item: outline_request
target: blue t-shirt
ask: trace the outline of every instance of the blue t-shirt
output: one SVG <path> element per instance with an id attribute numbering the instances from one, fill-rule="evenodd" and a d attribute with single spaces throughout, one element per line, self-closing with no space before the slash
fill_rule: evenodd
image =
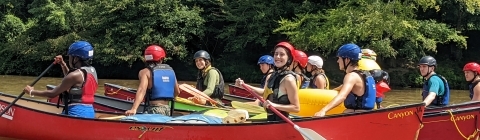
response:
<path id="1" fill-rule="evenodd" d="M 437 94 L 437 96 L 441 96 L 444 95 L 445 91 L 445 87 L 444 82 L 439 78 L 441 77 L 435 76 L 431 76 L 428 81 L 429 90 L 427 91 L 432 92 L 433 92 Z"/>

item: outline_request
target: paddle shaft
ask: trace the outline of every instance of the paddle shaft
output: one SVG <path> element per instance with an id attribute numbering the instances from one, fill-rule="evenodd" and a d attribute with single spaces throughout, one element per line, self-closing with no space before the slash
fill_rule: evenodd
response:
<path id="1" fill-rule="evenodd" d="M 199 91 L 196 89 L 188 85 L 184 85 L 185 88 L 192 92 L 194 92 L 206 99 L 211 102 L 215 103 L 215 104 L 220 106 L 224 108 L 228 108 L 227 107 L 219 103 L 215 100 L 214 100 L 208 96 L 203 94 L 204 93 L 198 93 L 202 91 Z M 191 92 L 186 91 L 189 93 Z"/>
<path id="2" fill-rule="evenodd" d="M 26 93 L 24 92 L 23 92 L 13 101 L 5 108 L 4 109 L 0 114 L 1 117 L 11 106 L 12 106 Z M 36 84 L 43 76 L 44 75 L 45 75 L 47 71 L 51 69 L 55 63 L 53 63 L 42 72 L 33 83 L 30 84 L 30 86 L 32 86 Z"/>
<path id="3" fill-rule="evenodd" d="M 305 134 L 301 129 L 300 131 L 300 127 L 292 122 L 292 121 L 279 112 L 277 109 L 270 105 L 271 106 L 268 106 L 269 109 L 273 111 L 276 115 L 280 117 L 285 121 L 291 125 L 304 136 L 311 140 L 315 140 L 308 135 L 309 134 Z M 265 102 L 265 100 L 250 89 L 246 84 L 242 84 L 243 88 L 244 88 L 258 99 L 263 103 Z"/>

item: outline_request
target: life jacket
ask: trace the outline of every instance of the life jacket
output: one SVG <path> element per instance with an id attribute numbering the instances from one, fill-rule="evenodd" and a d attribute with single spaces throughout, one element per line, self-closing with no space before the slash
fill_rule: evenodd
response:
<path id="1" fill-rule="evenodd" d="M 302 80 L 301 79 L 301 84 L 300 89 L 304 89 L 308 88 L 311 82 L 311 79 L 306 76 L 306 75 L 302 73 L 303 74 L 298 74 L 300 75 Z"/>
<path id="2" fill-rule="evenodd" d="M 260 88 L 264 88 L 265 84 L 265 83 L 267 79 L 266 79 L 269 74 L 274 73 L 272 72 L 266 72 L 268 73 L 264 75 L 261 80 L 260 87 Z"/>
<path id="3" fill-rule="evenodd" d="M 151 73 L 152 84 L 152 88 L 147 91 L 149 94 L 150 100 L 164 99 L 169 100 L 174 99 L 174 90 L 176 78 L 175 73 L 171 67 L 169 65 L 165 64 L 160 64 L 153 67 L 149 67 L 149 69 Z"/>
<path id="4" fill-rule="evenodd" d="M 473 99 L 474 91 L 475 86 L 480 82 L 478 79 L 477 81 L 475 81 L 470 84 L 469 83 L 469 87 L 470 95 L 469 94 L 470 99 Z"/>
<path id="5" fill-rule="evenodd" d="M 215 85 L 213 94 L 209 96 L 212 98 L 221 99 L 222 99 L 224 94 L 224 80 L 222 75 L 220 71 L 217 69 L 213 67 L 210 67 L 205 73 L 209 74 L 208 73 L 211 69 L 212 71 L 212 69 L 217 71 L 219 75 L 219 84 L 217 85 Z M 202 72 L 200 72 L 197 77 L 197 80 L 196 89 L 200 91 L 204 91 L 207 87 L 208 86 L 204 85 L 204 82 L 206 75 L 207 74 L 203 75 Z"/>
<path id="6" fill-rule="evenodd" d="M 352 72 L 354 72 L 358 74 L 362 77 L 362 81 L 364 81 L 365 85 L 365 90 L 363 95 L 362 96 L 358 96 L 352 92 L 350 92 L 344 102 L 344 106 L 348 109 L 352 109 L 357 110 L 361 109 L 362 110 L 372 110 L 375 106 L 376 96 L 376 92 L 375 81 L 371 75 L 368 71 L 360 71 L 356 70 Z"/>
<path id="7" fill-rule="evenodd" d="M 319 88 L 315 85 L 316 81 L 316 77 L 319 75 L 322 75 L 324 78 L 326 83 L 325 88 L 326 89 L 328 90 L 329 88 L 329 82 L 328 77 L 323 73 L 319 73 L 321 74 L 317 74 L 313 75 L 311 79 L 312 79 L 310 83 L 309 88 L 315 88 L 313 89 Z"/>
<path id="8" fill-rule="evenodd" d="M 93 104 L 94 102 L 94 96 L 96 91 L 98 87 L 98 83 L 97 82 L 98 80 L 96 71 L 94 67 L 89 66 L 87 67 L 82 67 L 80 68 L 83 78 L 83 82 L 81 86 L 73 86 L 67 91 L 66 91 L 59 95 L 59 100 L 60 100 L 62 99 L 65 106 L 64 109 L 65 112 L 68 116 L 68 105 L 72 103 Z M 75 71 L 78 69 L 74 69 L 67 72 L 70 73 Z M 60 101 L 57 103 L 57 109 L 59 106 Z"/>
<path id="9" fill-rule="evenodd" d="M 280 82 L 288 75 L 290 74 L 294 76 L 297 82 L 296 74 L 292 71 L 283 71 L 281 72 L 274 72 L 270 77 L 268 80 L 267 87 L 273 90 L 273 93 L 271 93 L 267 94 L 267 98 L 265 98 L 273 103 L 279 104 L 286 105 L 290 104 L 287 93 L 286 93 L 282 95 L 278 95 L 279 93 Z M 267 120 L 270 121 L 278 121 L 283 119 L 277 115 L 270 110 L 271 109 L 266 109 L 267 115 Z M 281 111 L 279 110 L 280 113 L 288 118 L 289 114 L 289 112 Z"/>
<path id="10" fill-rule="evenodd" d="M 173 114 L 174 107 L 174 103 L 173 103 L 175 96 L 174 92 L 176 80 L 175 72 L 174 71 L 169 65 L 165 64 L 159 64 L 152 67 L 148 67 L 148 68 L 151 73 L 152 88 L 146 90 L 147 96 L 146 95 L 145 98 L 144 111 L 147 111 L 147 106 L 151 105 L 150 104 L 150 101 L 161 100 L 165 100 L 172 101 L 170 108 L 170 114 Z"/>
<path id="11" fill-rule="evenodd" d="M 449 100 L 450 94 L 449 85 L 447 81 L 444 77 L 440 75 L 435 74 L 430 77 L 430 78 L 424 82 L 423 87 L 422 96 L 422 100 L 424 100 L 429 94 L 429 87 L 428 82 L 431 78 L 431 77 L 436 76 L 440 78 L 443 81 L 444 85 L 444 93 L 442 96 L 438 96 L 438 94 L 429 106 L 445 106 L 449 104 Z"/>

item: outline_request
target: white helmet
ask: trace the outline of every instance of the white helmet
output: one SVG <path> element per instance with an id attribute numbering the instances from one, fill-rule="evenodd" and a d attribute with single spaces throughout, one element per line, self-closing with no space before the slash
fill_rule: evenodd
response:
<path id="1" fill-rule="evenodd" d="M 310 64 L 315 66 L 319 68 L 322 68 L 323 64 L 323 59 L 321 57 L 314 55 L 312 55 L 308 57 L 308 63 L 310 63 Z"/>

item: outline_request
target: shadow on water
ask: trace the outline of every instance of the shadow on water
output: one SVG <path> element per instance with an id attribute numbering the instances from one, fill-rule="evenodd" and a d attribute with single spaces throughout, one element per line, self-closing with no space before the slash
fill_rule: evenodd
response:
<path id="1" fill-rule="evenodd" d="M 385 99 L 381 106 L 386 106 L 398 104 L 399 105 L 413 103 L 421 102 L 421 89 L 393 89 L 393 90 L 385 94 Z M 0 92 L 11 94 L 20 94 L 25 86 L 31 83 L 37 77 L 23 76 L 0 75 Z M 104 91 L 103 83 L 111 83 L 120 85 L 132 88 L 138 88 L 138 80 L 129 80 L 107 79 L 99 79 L 99 87 L 96 93 L 103 95 Z M 451 98 L 450 102 L 453 104 L 458 103 L 465 102 L 470 100 L 468 96 L 469 94 L 467 90 L 451 90 Z M 61 82 L 62 78 L 52 77 L 44 77 L 38 81 L 36 85 L 34 86 L 36 90 L 45 90 L 45 86 L 49 84 L 57 85 Z M 186 83 L 191 85 L 195 85 L 195 81 L 179 81 L 179 84 Z M 34 99 L 42 99 L 46 99 L 41 97 L 34 97 Z M 228 93 L 228 86 L 225 87 L 225 92 Z M 24 96 L 24 97 L 32 98 L 28 96 Z"/>

